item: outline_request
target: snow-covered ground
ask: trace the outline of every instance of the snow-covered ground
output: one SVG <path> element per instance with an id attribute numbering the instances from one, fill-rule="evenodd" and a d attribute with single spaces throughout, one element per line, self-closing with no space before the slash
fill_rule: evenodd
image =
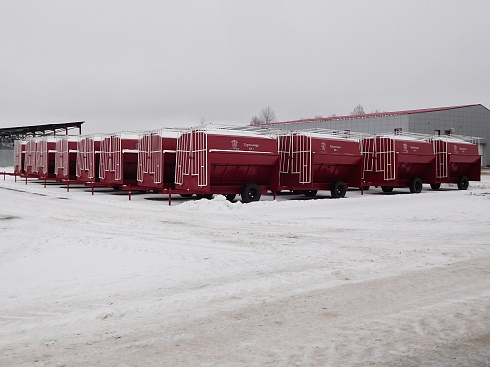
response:
<path id="1" fill-rule="evenodd" d="M 437 366 L 490 366 L 490 175 L 484 174 L 481 182 L 471 182 L 468 191 L 460 191 L 453 185 L 443 185 L 439 192 L 424 186 L 422 194 L 410 194 L 408 189 L 399 189 L 388 195 L 373 187 L 363 195 L 357 190 L 349 190 L 345 199 L 330 199 L 328 192 L 308 200 L 296 195 L 267 196 L 255 203 L 226 202 L 221 195 L 212 200 L 174 199 L 171 207 L 164 195 L 138 194 L 130 202 L 124 193 L 99 188 L 93 197 L 88 189 L 49 184 L 45 189 L 42 183 L 0 177 L 0 366 Z"/>

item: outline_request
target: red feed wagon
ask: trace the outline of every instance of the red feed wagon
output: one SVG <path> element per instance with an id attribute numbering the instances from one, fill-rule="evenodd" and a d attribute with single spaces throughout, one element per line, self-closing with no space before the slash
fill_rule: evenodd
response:
<path id="1" fill-rule="evenodd" d="M 480 181 L 481 177 L 481 157 L 479 153 L 477 143 L 479 139 L 471 137 L 455 136 L 431 136 L 430 140 L 432 141 L 434 151 L 436 159 L 436 168 L 435 181 L 430 184 L 433 189 L 439 189 L 441 183 L 457 183 L 459 190 L 466 190 L 469 185 L 469 181 Z"/>
<path id="2" fill-rule="evenodd" d="M 80 138 L 77 144 L 76 174 L 77 181 L 88 186 L 97 186 L 100 182 L 99 172 L 100 158 L 100 147 L 102 138 L 97 135 L 88 135 Z"/>
<path id="3" fill-rule="evenodd" d="M 138 186 L 137 176 L 138 158 L 138 135 L 133 133 L 115 133 L 103 138 L 100 145 L 100 183 L 118 190 L 145 190 Z"/>
<path id="4" fill-rule="evenodd" d="M 56 141 L 54 137 L 40 137 L 36 139 L 36 147 L 35 158 L 34 173 L 37 173 L 38 178 L 43 179 L 55 179 L 55 165 L 56 145 Z"/>
<path id="5" fill-rule="evenodd" d="M 362 188 L 362 179 L 363 157 L 360 150 L 359 140 L 360 136 L 351 135 L 340 131 L 315 129 L 310 131 L 295 131 L 279 134 L 278 139 L 280 158 L 280 190 L 300 191 L 306 196 L 315 196 L 318 190 L 330 190 L 332 197 L 337 198 L 344 197 L 349 186 Z"/>
<path id="6" fill-rule="evenodd" d="M 364 157 L 364 185 L 380 186 L 384 192 L 391 192 L 394 187 L 408 187 L 412 193 L 420 193 L 422 189 L 422 183 L 435 183 L 435 157 L 431 142 L 427 140 L 427 136 L 423 135 L 409 134 L 405 133 L 403 134 L 389 134 L 363 138 L 361 142 L 362 150 Z"/>
<path id="7" fill-rule="evenodd" d="M 240 193 L 242 202 L 258 201 L 263 193 L 268 190 L 276 192 L 279 184 L 279 157 L 277 149 L 277 140 L 272 137 L 259 134 L 251 131 L 213 128 L 194 128 L 181 134 L 177 141 L 177 149 L 175 179 L 175 188 L 181 193 L 209 195 L 216 194 L 223 194 L 230 200 Z"/>
<path id="8" fill-rule="evenodd" d="M 75 182 L 77 179 L 76 171 L 77 165 L 77 153 L 78 137 L 62 136 L 64 137 L 58 137 L 56 142 L 55 165 L 55 176 L 58 181 L 67 182 Z"/>
<path id="9" fill-rule="evenodd" d="M 26 150 L 27 142 L 22 140 L 15 140 L 14 143 L 14 174 L 17 175 L 21 175 L 25 173 L 24 168 L 25 170 L 25 164 Z"/>
<path id="10" fill-rule="evenodd" d="M 175 168 L 177 139 L 181 131 L 170 129 L 162 129 L 157 131 L 145 132 L 139 135 L 138 146 L 138 164 L 137 177 L 138 185 L 148 191 L 162 192 L 171 189 L 175 189 L 174 181 L 175 177 Z"/>

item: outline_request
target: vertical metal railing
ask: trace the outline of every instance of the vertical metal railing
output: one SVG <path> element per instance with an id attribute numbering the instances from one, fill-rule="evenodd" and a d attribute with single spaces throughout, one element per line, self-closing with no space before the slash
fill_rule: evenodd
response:
<path id="1" fill-rule="evenodd" d="M 286 134 L 282 134 L 277 137 L 278 141 L 278 151 L 280 159 L 280 173 L 289 173 L 291 165 L 290 166 L 291 156 L 291 133 Z"/>
<path id="2" fill-rule="evenodd" d="M 310 183 L 312 178 L 311 169 L 312 152 L 311 147 L 311 135 L 302 133 L 296 133 L 292 135 L 291 149 L 292 167 L 291 173 L 299 175 L 299 183 L 303 184 Z"/>
<path id="3" fill-rule="evenodd" d="M 207 131 L 204 129 L 196 129 L 193 133 L 192 141 L 191 158 L 192 161 L 191 164 L 192 169 L 191 174 L 197 176 L 197 182 L 199 187 L 203 187 L 208 185 L 207 170 Z"/>
<path id="4" fill-rule="evenodd" d="M 143 182 L 145 174 L 149 173 L 148 172 L 148 168 L 150 156 L 150 140 L 149 133 L 144 133 L 138 137 L 138 154 L 137 177 L 137 182 Z"/>
<path id="5" fill-rule="evenodd" d="M 122 142 L 122 138 L 120 134 L 111 136 L 112 144 L 113 167 L 114 177 L 116 181 L 122 180 L 124 175 L 123 168 L 123 161 Z"/>
<path id="6" fill-rule="evenodd" d="M 22 147 L 26 145 L 26 141 L 16 140 L 14 142 L 14 171 L 15 173 L 19 173 L 23 170 L 22 163 Z"/>
<path id="7" fill-rule="evenodd" d="M 163 165 L 162 136 L 162 132 L 152 132 L 150 136 L 151 137 L 150 142 L 150 155 L 149 173 L 153 174 L 153 178 L 154 184 L 161 184 L 163 181 Z"/>
<path id="8" fill-rule="evenodd" d="M 436 178 L 448 178 L 448 154 L 447 147 L 448 143 L 447 141 L 447 137 L 439 137 L 441 138 L 432 139 L 432 143 L 435 156 L 436 160 Z"/>
<path id="9" fill-rule="evenodd" d="M 184 180 L 184 176 L 189 175 L 190 169 L 189 170 L 190 161 L 191 147 L 192 135 L 192 131 L 188 131 L 190 132 L 185 132 L 180 135 L 177 140 L 176 153 L 176 159 L 175 182 L 177 184 L 182 185 Z"/>
<path id="10" fill-rule="evenodd" d="M 384 180 L 394 180 L 396 177 L 395 152 L 395 139 L 388 137 L 379 136 L 375 144 L 376 158 L 376 172 L 383 172 Z"/>

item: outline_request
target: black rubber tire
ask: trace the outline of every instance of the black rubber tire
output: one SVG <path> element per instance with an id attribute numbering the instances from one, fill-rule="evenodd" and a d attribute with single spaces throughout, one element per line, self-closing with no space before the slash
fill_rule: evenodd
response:
<path id="1" fill-rule="evenodd" d="M 423 184 L 421 179 L 417 177 L 413 179 L 412 179 L 409 184 L 409 188 L 411 193 L 420 193 L 422 190 Z"/>
<path id="2" fill-rule="evenodd" d="M 459 191 L 460 190 L 467 190 L 467 189 L 469 186 L 469 180 L 467 176 L 463 176 L 459 178 L 457 183 Z"/>
<path id="3" fill-rule="evenodd" d="M 226 194 L 225 196 L 227 200 L 231 202 L 236 198 L 236 194 Z"/>
<path id="4" fill-rule="evenodd" d="M 257 184 L 253 183 L 249 183 L 251 184 L 246 184 L 243 188 L 241 192 L 241 201 L 244 203 L 248 203 L 254 201 L 259 201 L 261 196 L 261 193 L 260 188 Z"/>
<path id="5" fill-rule="evenodd" d="M 178 194 L 183 198 L 191 198 L 193 195 L 194 194 Z"/>
<path id="6" fill-rule="evenodd" d="M 334 198 L 344 198 L 347 190 L 346 184 L 342 181 L 338 181 L 334 183 L 331 188 L 331 196 Z"/>
<path id="7" fill-rule="evenodd" d="M 434 184 L 430 184 L 431 189 L 436 190 L 438 190 L 440 188 L 441 184 L 442 183 L 436 183 Z"/>
<path id="8" fill-rule="evenodd" d="M 213 199 L 214 195 L 215 194 L 203 194 L 202 197 L 207 199 L 209 200 Z"/>
<path id="9" fill-rule="evenodd" d="M 381 186 L 382 191 L 385 193 L 389 193 L 393 191 L 393 186 Z"/>
<path id="10" fill-rule="evenodd" d="M 366 191 L 370 189 L 370 186 L 364 186 L 363 189 L 363 191 Z"/>
<path id="11" fill-rule="evenodd" d="M 120 186 L 113 186 L 112 188 L 116 191 L 121 191 L 122 189 L 122 187 Z"/>
<path id="12" fill-rule="evenodd" d="M 305 190 L 303 193 L 305 197 L 315 197 L 317 194 L 317 190 Z"/>

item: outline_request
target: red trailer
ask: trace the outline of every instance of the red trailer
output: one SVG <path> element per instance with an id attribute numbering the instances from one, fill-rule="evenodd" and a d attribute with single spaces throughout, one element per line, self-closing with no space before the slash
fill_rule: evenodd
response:
<path id="1" fill-rule="evenodd" d="M 362 135 L 355 135 L 341 131 L 315 129 L 308 131 L 295 131 L 279 134 L 278 139 L 280 158 L 280 190 L 298 191 L 309 197 L 315 196 L 318 190 L 330 190 L 332 197 L 337 198 L 344 197 L 349 186 L 362 188 L 363 155 L 361 154 L 359 140 Z"/>
<path id="2" fill-rule="evenodd" d="M 101 136 L 97 135 L 87 135 L 79 139 L 77 145 L 76 173 L 77 181 L 89 186 L 97 186 L 100 182 L 99 170 L 100 162 L 100 156 Z"/>
<path id="3" fill-rule="evenodd" d="M 432 141 L 434 153 L 436 158 L 436 168 L 435 181 L 430 184 L 433 189 L 439 189 L 441 183 L 456 183 L 460 190 L 466 190 L 469 185 L 469 181 L 480 181 L 481 177 L 481 156 L 478 150 L 478 144 L 479 138 L 450 135 L 446 136 L 431 136 L 430 141 Z"/>
<path id="4" fill-rule="evenodd" d="M 140 134 L 138 142 L 138 164 L 137 177 L 138 185 L 147 191 L 163 192 L 169 189 L 174 189 L 176 152 L 177 139 L 182 130 L 170 129 L 160 129 L 162 130 L 151 131 Z"/>
<path id="5" fill-rule="evenodd" d="M 57 180 L 63 182 L 76 182 L 77 180 L 76 170 L 77 166 L 77 153 L 78 137 L 68 136 L 57 137 L 56 145 L 55 162 L 55 175 Z"/>
<path id="6" fill-rule="evenodd" d="M 277 140 L 273 137 L 260 134 L 252 131 L 200 127 L 182 133 L 177 140 L 177 148 L 175 178 L 175 188 L 181 193 L 209 195 L 216 194 L 223 194 L 230 200 L 240 193 L 242 202 L 259 201 L 262 194 L 269 190 L 274 192 L 278 191 L 279 177 L 279 155 L 277 149 Z"/>
<path id="7" fill-rule="evenodd" d="M 362 138 L 361 147 L 364 158 L 364 185 L 369 186 L 380 186 L 384 192 L 391 192 L 394 187 L 408 187 L 412 193 L 421 193 L 423 183 L 435 183 L 435 171 L 436 161 L 431 142 L 427 139 L 427 135 L 401 133 L 399 134 L 388 134 Z"/>
<path id="8" fill-rule="evenodd" d="M 34 168 L 34 173 L 37 173 L 38 178 L 43 179 L 55 179 L 55 165 L 56 145 L 56 141 L 54 137 L 40 137 L 36 139 L 35 163 Z"/>
<path id="9" fill-rule="evenodd" d="M 25 163 L 26 151 L 27 141 L 23 140 L 15 140 L 14 143 L 14 174 L 17 175 L 21 175 L 25 173 L 24 168 L 25 170 Z"/>
<path id="10" fill-rule="evenodd" d="M 122 132 L 109 135 L 103 138 L 100 145 L 100 183 L 108 187 L 112 187 L 117 190 L 145 190 L 138 186 L 137 176 L 138 160 L 138 135 L 133 133 L 126 133 Z"/>

